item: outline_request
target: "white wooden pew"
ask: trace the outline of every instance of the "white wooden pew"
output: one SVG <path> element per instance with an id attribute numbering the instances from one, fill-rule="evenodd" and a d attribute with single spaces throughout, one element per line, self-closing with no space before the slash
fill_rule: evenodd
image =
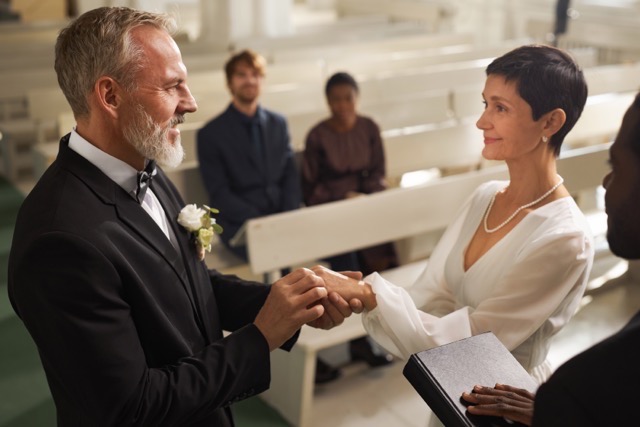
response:
<path id="1" fill-rule="evenodd" d="M 388 180 L 398 181 L 404 173 L 433 168 L 444 168 L 479 165 L 481 160 L 482 142 L 482 132 L 472 123 L 457 124 L 449 122 L 449 123 L 427 125 L 389 131 L 383 133 L 383 141 L 386 159 Z"/>
<path id="2" fill-rule="evenodd" d="M 387 162 L 387 175 L 390 182 L 397 182 L 404 173 L 436 167 L 449 167 L 472 166 L 481 162 L 482 138 L 481 132 L 475 127 L 476 118 L 458 123 L 450 121 L 383 131 L 383 140 Z M 624 93 L 589 97 L 585 110 L 572 131 L 567 135 L 563 148 L 568 149 L 600 143 L 611 139 L 619 127 L 624 113 L 633 100 L 635 93 Z M 185 162 L 172 173 L 178 183 L 178 189 L 189 196 L 184 199 L 207 203 L 207 197 L 200 180 L 196 151 L 196 133 L 201 124 L 188 121 L 181 126 L 182 143 L 185 149 L 186 157 Z M 294 148 L 298 151 L 305 148 L 301 145 Z"/>
<path id="3" fill-rule="evenodd" d="M 318 60 L 329 61 L 341 58 L 348 58 L 352 56 L 363 56 L 385 52 L 390 53 L 402 51 L 426 49 L 460 45 L 473 45 L 476 37 L 470 33 L 447 33 L 441 34 L 425 33 L 402 36 L 391 37 L 384 39 L 377 38 L 370 40 L 365 40 L 337 43 L 319 43 L 312 48 L 304 47 L 293 47 L 273 51 L 269 53 L 269 58 L 274 64 L 308 60 Z"/>
<path id="4" fill-rule="evenodd" d="M 394 181 L 404 173 L 440 165 L 451 167 L 473 164 L 479 158 L 482 145 L 480 132 L 474 126 L 482 108 L 478 92 L 481 88 L 466 89 L 467 97 L 463 103 L 470 109 L 480 106 L 477 112 L 466 120 L 448 120 L 403 128 L 383 129 L 383 137 L 387 160 L 387 172 L 390 180 Z M 564 146 L 570 148 L 611 140 L 618 128 L 624 112 L 635 96 L 635 91 L 594 96 L 590 96 L 581 118 L 567 137 Z M 185 149 L 186 159 L 176 173 L 181 173 L 191 168 L 197 168 L 196 143 L 196 133 L 203 123 L 192 121 L 193 115 L 187 115 L 187 122 L 181 125 L 182 142 Z M 294 150 L 299 151 L 304 149 L 304 137 L 313 124 L 325 116 L 324 112 L 289 117 Z M 71 114 L 67 113 L 58 118 L 59 137 L 67 133 L 75 123 Z M 412 105 L 416 114 L 415 122 L 419 123 L 421 117 L 435 119 L 440 113 L 421 108 L 407 100 L 407 105 Z M 45 148 L 37 147 L 35 155 L 48 159 L 38 163 L 47 166 L 52 159 Z M 443 108 L 445 96 L 424 102 L 432 107 L 440 102 Z M 408 123 L 410 119 L 406 117 L 400 117 Z M 44 170 L 38 169 L 36 177 Z M 407 159 L 406 164 L 399 159 Z M 453 110 L 453 116 L 459 115 Z"/>
<path id="5" fill-rule="evenodd" d="M 495 58 L 518 46 L 530 43 L 530 39 L 504 41 L 498 44 L 487 46 L 477 46 L 472 44 L 443 46 L 434 48 L 406 48 L 391 52 L 369 52 L 340 57 L 326 59 L 326 74 L 330 75 L 338 71 L 348 71 L 355 74 L 368 74 L 373 70 L 380 71 L 404 70 L 432 65 L 453 63 L 485 58 Z"/>
<path id="6" fill-rule="evenodd" d="M 558 45 L 563 48 L 571 48 L 575 46 L 589 46 L 598 49 L 598 56 L 600 64 L 619 63 L 626 61 L 640 61 L 640 47 L 637 42 L 640 37 L 640 28 L 635 24 L 631 24 L 609 20 L 598 20 L 576 19 L 570 21 L 568 25 L 568 31 L 560 37 Z M 526 22 L 526 31 L 528 36 L 544 41 L 553 26 L 553 19 L 531 18 Z"/>
<path id="7" fill-rule="evenodd" d="M 433 32 L 438 32 L 442 27 L 446 27 L 450 25 L 450 21 L 455 14 L 455 7 L 442 2 L 415 1 L 407 0 L 397 0 L 393 2 L 382 0 L 338 0 L 336 6 L 337 10 L 340 15 L 356 14 L 383 14 L 387 16 L 392 20 L 409 20 L 413 21 L 424 22 L 429 30 Z"/>
<path id="8" fill-rule="evenodd" d="M 614 137 L 618 130 L 624 114 L 633 101 L 638 92 L 634 92 L 614 93 L 610 93 L 588 97 L 583 113 L 574 127 L 567 136 L 563 145 L 568 148 L 601 143 L 611 141 Z"/>
<path id="9" fill-rule="evenodd" d="M 445 90 L 439 90 L 422 93 L 417 93 L 412 97 L 393 99 L 365 106 L 359 109 L 363 115 L 373 118 L 382 130 L 397 129 L 427 123 L 437 123 L 449 121 L 453 114 L 450 107 L 450 93 Z M 288 115 L 287 120 L 292 144 L 295 150 L 303 150 L 306 137 L 311 128 L 322 120 L 329 117 L 328 107 L 326 106 L 322 109 L 306 113 Z"/>
<path id="10" fill-rule="evenodd" d="M 246 227 L 251 268 L 255 274 L 270 273 L 275 278 L 281 268 L 340 253 L 444 228 L 455 214 L 463 202 L 478 185 L 491 179 L 506 179 L 507 173 L 504 165 L 445 178 L 421 186 L 403 189 L 394 189 L 360 198 L 336 202 L 251 220 Z M 358 316 L 352 316 L 341 326 L 329 331 L 325 331 L 304 327 L 296 344 L 290 353 L 276 351 L 271 354 L 272 378 L 271 388 L 260 396 L 280 412 L 288 422 L 300 427 L 310 427 L 313 416 L 313 398 L 315 366 L 317 351 L 366 335 Z M 608 145 L 604 144 L 570 151 L 558 163 L 558 169 L 569 189 L 579 191 L 597 187 L 607 171 Z M 426 265 L 424 261 L 400 267 L 389 272 L 388 276 L 402 286 L 409 285 Z"/>
<path id="11" fill-rule="evenodd" d="M 29 89 L 27 92 L 27 98 L 29 113 L 29 117 L 33 124 L 36 132 L 36 138 L 35 143 L 50 141 L 57 138 L 60 132 L 58 129 L 58 119 L 63 115 L 73 115 L 68 102 L 62 91 L 58 86 L 51 88 L 41 88 Z M 69 129 L 63 133 L 68 133 Z"/>
<path id="12" fill-rule="evenodd" d="M 355 28 L 347 31 L 331 32 L 320 34 L 296 34 L 271 38 L 267 37 L 256 37 L 234 40 L 232 46 L 233 50 L 238 50 L 246 48 L 251 48 L 263 53 L 268 59 L 272 59 L 273 55 L 279 51 L 285 51 L 291 49 L 313 49 L 317 46 L 328 45 L 345 45 L 352 43 L 375 40 L 382 40 L 412 36 L 426 35 L 424 26 L 416 23 L 417 22 L 392 22 L 385 25 L 366 28 Z"/>
<path id="13" fill-rule="evenodd" d="M 588 84 L 589 95 L 596 95 L 614 92 L 621 92 L 638 91 L 640 88 L 640 62 L 634 62 L 632 63 L 625 63 L 586 68 L 584 70 L 585 78 Z"/>

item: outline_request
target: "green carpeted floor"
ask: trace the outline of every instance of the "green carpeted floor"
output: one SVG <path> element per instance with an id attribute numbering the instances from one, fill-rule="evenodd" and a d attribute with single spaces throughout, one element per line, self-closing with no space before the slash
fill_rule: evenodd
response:
<path id="1" fill-rule="evenodd" d="M 55 409 L 37 353 L 36 348 L 26 330 L 11 308 L 7 293 L 7 263 L 15 219 L 24 196 L 0 175 L 0 352 L 0 427 L 55 427 Z M 234 405 L 234 410 L 237 427 L 280 427 L 289 425 L 276 412 L 257 397 L 253 397 Z"/>

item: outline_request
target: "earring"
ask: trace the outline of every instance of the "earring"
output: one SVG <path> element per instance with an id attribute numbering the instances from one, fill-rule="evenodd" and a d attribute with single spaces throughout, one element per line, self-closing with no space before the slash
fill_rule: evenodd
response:
<path id="1" fill-rule="evenodd" d="M 543 135 L 542 138 L 543 143 L 547 143 L 549 139 L 548 137 Z"/>

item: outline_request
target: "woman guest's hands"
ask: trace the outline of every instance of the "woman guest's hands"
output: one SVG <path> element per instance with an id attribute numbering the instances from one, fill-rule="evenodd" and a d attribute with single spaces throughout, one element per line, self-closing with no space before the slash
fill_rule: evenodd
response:
<path id="1" fill-rule="evenodd" d="M 370 285 L 365 283 L 360 280 L 362 274 L 353 272 L 345 272 L 345 274 L 339 273 L 319 265 L 311 269 L 315 274 L 324 280 L 325 286 L 330 293 L 333 292 L 338 293 L 344 300 L 348 301 L 353 310 L 357 312 L 360 307 L 357 301 L 360 301 L 364 309 L 371 310 L 377 306 L 375 295 L 372 290 Z"/>
<path id="2" fill-rule="evenodd" d="M 475 386 L 471 393 L 463 393 L 461 398 L 470 404 L 467 409 L 470 414 L 476 415 L 499 416 L 529 426 L 532 424 L 535 395 L 527 390 L 501 384 L 497 384 L 493 387 Z"/>

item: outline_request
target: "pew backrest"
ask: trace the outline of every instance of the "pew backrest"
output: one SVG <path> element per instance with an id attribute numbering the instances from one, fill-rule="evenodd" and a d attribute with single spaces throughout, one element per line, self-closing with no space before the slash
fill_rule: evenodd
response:
<path id="1" fill-rule="evenodd" d="M 503 165 L 448 177 L 415 187 L 392 189 L 358 198 L 339 201 L 250 220 L 247 224 L 247 240 L 250 264 L 253 272 L 257 274 L 273 272 L 281 268 L 385 242 L 445 228 L 466 199 L 478 185 L 489 180 L 507 178 L 507 168 Z M 565 179 L 565 184 L 572 192 L 597 187 L 607 171 L 608 145 L 603 144 L 569 151 L 558 162 L 558 171 Z"/>

